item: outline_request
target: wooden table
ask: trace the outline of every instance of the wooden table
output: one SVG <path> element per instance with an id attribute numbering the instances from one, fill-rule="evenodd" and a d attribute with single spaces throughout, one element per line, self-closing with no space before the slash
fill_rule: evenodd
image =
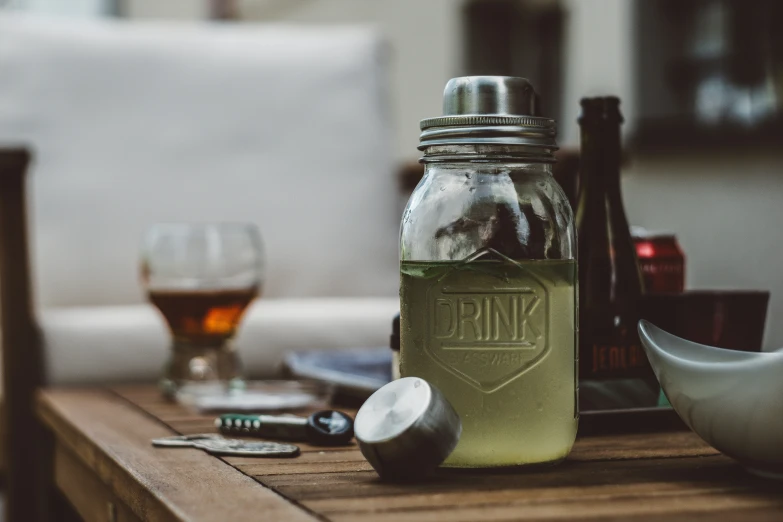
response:
<path id="1" fill-rule="evenodd" d="M 55 438 L 54 478 L 58 488 L 86 521 L 138 521 L 327 520 L 346 521 L 607 520 L 710 520 L 783 521 L 783 484 L 754 478 L 689 432 L 584 437 L 578 441 L 568 461 L 558 466 L 531 471 L 442 471 L 423 484 L 391 484 L 381 482 L 355 446 L 327 449 L 302 444 L 302 456 L 292 459 L 217 458 L 194 449 L 152 448 L 150 438 L 213 431 L 212 417 L 199 415 L 161 399 L 153 387 L 127 387 L 115 389 L 49 390 L 38 396 L 37 413 Z"/>

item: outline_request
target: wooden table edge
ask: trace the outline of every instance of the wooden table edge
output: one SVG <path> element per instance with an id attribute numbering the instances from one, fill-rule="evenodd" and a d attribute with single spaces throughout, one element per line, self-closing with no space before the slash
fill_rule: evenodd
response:
<path id="1" fill-rule="evenodd" d="M 65 451 L 85 466 L 142 520 L 169 521 L 220 521 L 229 519 L 227 510 L 244 511 L 251 509 L 257 514 L 264 510 L 271 510 L 270 515 L 288 520 L 319 520 L 307 508 L 298 505 L 222 460 L 198 450 L 184 449 L 176 450 L 193 452 L 187 456 L 191 464 L 197 462 L 201 471 L 198 481 L 210 485 L 210 493 L 219 497 L 223 490 L 229 503 L 222 507 L 207 503 L 200 492 L 194 488 L 191 494 L 187 488 L 176 488 L 177 499 L 166 494 L 167 484 L 160 484 L 162 478 L 155 473 L 155 450 L 150 443 L 151 438 L 177 434 L 172 430 L 109 389 L 86 389 L 46 389 L 38 391 L 35 407 L 38 418 L 55 436 L 55 452 Z M 105 423 L 118 422 L 122 418 L 121 428 L 130 436 L 115 447 L 101 434 L 85 433 L 86 426 L 80 426 L 78 421 L 100 412 L 116 412 L 114 419 L 106 419 Z M 128 460 L 120 452 L 125 450 L 131 450 L 151 461 L 151 469 Z M 150 484 L 157 484 L 159 488 L 150 488 Z"/>

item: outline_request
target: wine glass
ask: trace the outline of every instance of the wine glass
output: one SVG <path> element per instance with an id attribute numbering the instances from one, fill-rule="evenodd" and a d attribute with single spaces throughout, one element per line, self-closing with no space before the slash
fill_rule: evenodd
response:
<path id="1" fill-rule="evenodd" d="M 141 258 L 141 280 L 151 302 L 162 314 L 172 334 L 171 354 L 161 381 L 162 392 L 169 398 L 185 392 L 202 395 L 244 389 L 241 363 L 232 341 L 246 308 L 260 294 L 263 281 L 263 248 L 257 226 L 246 223 L 209 223 L 205 224 L 172 223 L 154 225 L 146 235 Z"/>

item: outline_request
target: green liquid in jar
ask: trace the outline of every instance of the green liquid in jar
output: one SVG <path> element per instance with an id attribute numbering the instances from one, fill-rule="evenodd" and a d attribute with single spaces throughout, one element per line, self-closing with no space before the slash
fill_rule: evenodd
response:
<path id="1" fill-rule="evenodd" d="M 566 457 L 575 441 L 578 420 L 576 390 L 576 342 L 575 297 L 576 265 L 574 260 L 513 260 L 498 258 L 493 260 L 419 262 L 406 260 L 401 263 L 401 375 L 422 377 L 440 389 L 462 418 L 463 430 L 460 442 L 444 465 L 452 467 L 489 467 L 556 462 Z"/>

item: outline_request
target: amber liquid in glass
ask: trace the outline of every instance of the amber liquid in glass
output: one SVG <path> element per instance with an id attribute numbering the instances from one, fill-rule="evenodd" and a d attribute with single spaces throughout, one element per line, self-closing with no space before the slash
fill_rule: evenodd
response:
<path id="1" fill-rule="evenodd" d="M 158 290 L 149 292 L 149 299 L 162 313 L 176 341 L 185 341 L 191 343 L 213 343 L 218 344 L 233 337 L 246 308 L 260 294 L 257 286 L 246 289 L 214 290 Z"/>

